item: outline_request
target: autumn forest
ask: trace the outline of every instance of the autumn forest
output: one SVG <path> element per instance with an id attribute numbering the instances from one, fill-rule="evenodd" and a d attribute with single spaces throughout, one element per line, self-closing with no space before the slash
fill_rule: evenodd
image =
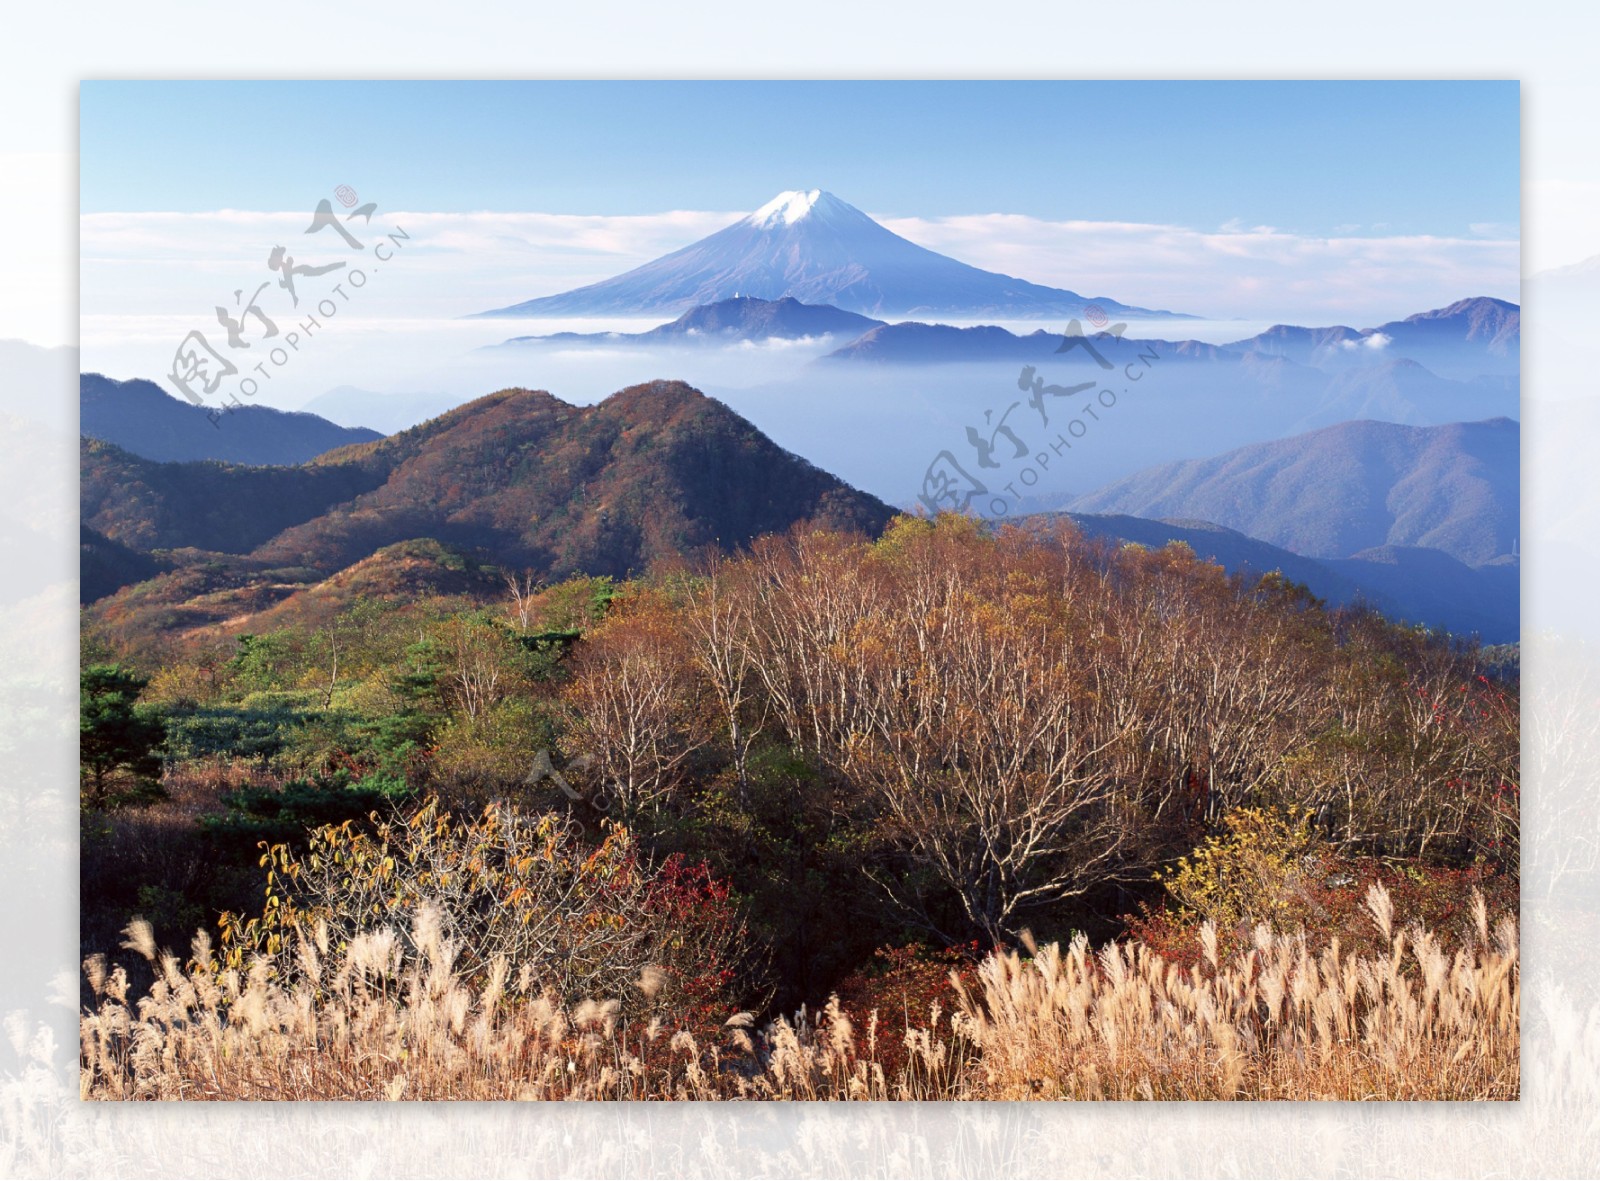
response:
<path id="1" fill-rule="evenodd" d="M 239 622 L 154 629 L 127 596 L 86 612 L 82 680 L 84 1095 L 107 1098 L 1513 1098 L 1517 1096 L 1518 676 L 1514 649 L 1487 649 L 1352 606 L 1332 608 L 1280 575 L 1227 574 L 1179 544 L 1157 550 L 1084 537 L 1064 518 L 1001 527 L 950 515 L 895 518 L 878 537 L 802 523 L 729 553 L 708 547 L 631 577 L 544 578 L 429 541 L 400 542 Z"/>

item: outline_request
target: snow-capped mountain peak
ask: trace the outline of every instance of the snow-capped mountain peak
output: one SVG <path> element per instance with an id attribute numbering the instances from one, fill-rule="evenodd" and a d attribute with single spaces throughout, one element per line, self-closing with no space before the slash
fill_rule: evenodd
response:
<path id="1" fill-rule="evenodd" d="M 772 301 L 788 298 L 870 316 L 911 315 L 1054 317 L 1083 315 L 1089 299 L 1066 289 L 1048 287 L 970 266 L 900 237 L 855 207 L 821 189 L 783 191 L 753 213 L 700 240 L 607 280 L 481 314 L 499 316 L 673 314 L 740 296 Z M 1109 314 L 1159 315 L 1102 298 L 1094 301 Z"/>
<path id="2" fill-rule="evenodd" d="M 784 191 L 751 214 L 747 220 L 755 228 L 774 229 L 801 221 L 811 214 L 818 204 L 839 204 L 837 199 L 819 189 Z"/>

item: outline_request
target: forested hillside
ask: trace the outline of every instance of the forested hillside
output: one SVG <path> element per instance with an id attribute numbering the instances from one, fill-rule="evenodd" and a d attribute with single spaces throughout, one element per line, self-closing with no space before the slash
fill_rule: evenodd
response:
<path id="1" fill-rule="evenodd" d="M 430 544 L 399 547 L 259 617 L 270 628 L 236 636 L 202 630 L 158 653 L 132 653 L 92 627 L 84 640 L 99 728 L 119 710 L 162 731 L 160 776 L 130 756 L 100 772 L 83 852 L 86 951 L 115 951 L 118 926 L 137 912 L 172 946 L 220 918 L 221 965 L 286 948 L 317 919 L 347 923 L 369 906 L 399 922 L 433 895 L 421 883 L 352 896 L 421 807 L 441 825 L 417 863 L 436 870 L 536 825 L 547 858 L 473 871 L 439 920 L 456 945 L 464 987 L 485 971 L 503 936 L 467 924 L 480 896 L 527 899 L 526 921 L 595 923 L 585 873 L 613 883 L 605 947 L 503 943 L 523 971 L 563 970 L 564 1003 L 615 995 L 629 1019 L 672 1021 L 706 1039 L 737 1008 L 780 1014 L 838 993 L 848 1012 L 916 1023 L 950 971 L 1034 942 L 1136 937 L 1180 965 L 1247 951 L 1259 925 L 1351 950 L 1384 948 L 1362 902 L 1381 885 L 1399 923 L 1425 922 L 1447 946 L 1474 946 L 1471 891 L 1514 906 L 1518 859 L 1517 685 L 1502 659 L 1350 609 L 1331 611 L 1282 578 L 1232 579 L 1179 545 L 1155 551 L 1091 541 L 1070 526 L 990 531 L 967 519 L 899 520 L 879 539 L 807 526 L 631 581 L 496 576 Z M 260 841 L 276 844 L 270 906 L 262 911 Z M 320 864 L 348 865 L 343 882 L 314 875 L 305 857 L 320 848 Z"/>

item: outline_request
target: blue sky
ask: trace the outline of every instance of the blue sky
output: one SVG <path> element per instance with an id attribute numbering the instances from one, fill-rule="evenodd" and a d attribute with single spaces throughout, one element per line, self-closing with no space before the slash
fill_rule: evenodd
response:
<path id="1" fill-rule="evenodd" d="M 680 209 L 750 209 L 784 188 L 822 187 L 877 215 L 943 217 L 1002 212 L 1039 218 L 1168 223 L 1200 228 L 1269 225 L 1291 232 L 1468 235 L 1474 226 L 1515 227 L 1519 218 L 1519 88 L 1516 82 L 906 82 L 474 82 L 116 82 L 84 82 L 81 93 L 81 192 L 83 212 L 300 209 L 307 193 L 345 182 L 383 196 L 386 207 L 453 212 L 488 210 L 617 215 Z"/>
<path id="2" fill-rule="evenodd" d="M 346 184 L 378 208 L 374 223 L 407 230 L 406 262 L 368 290 L 350 324 L 367 323 L 371 339 L 341 329 L 349 371 L 319 361 L 320 388 L 275 386 L 274 396 L 307 398 L 340 381 L 366 384 L 376 355 L 399 356 L 398 338 L 456 349 L 459 317 L 607 279 L 715 232 L 787 189 L 823 187 L 916 243 L 982 268 L 1139 306 L 1176 309 L 1219 322 L 1217 340 L 1249 335 L 1237 322 L 1367 327 L 1478 295 L 1520 300 L 1518 83 L 1338 83 L 364 82 L 84 82 L 81 93 L 80 338 L 86 365 L 117 376 L 147 376 L 170 364 L 174 340 L 267 279 L 269 251 L 296 242 L 309 263 L 337 262 L 333 235 L 304 238 L 312 208 Z"/>

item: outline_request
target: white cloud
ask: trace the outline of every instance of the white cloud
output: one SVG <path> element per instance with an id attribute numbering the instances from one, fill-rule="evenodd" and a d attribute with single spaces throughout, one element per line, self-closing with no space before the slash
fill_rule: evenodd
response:
<path id="1" fill-rule="evenodd" d="M 1109 296 L 1128 303 L 1210 315 L 1314 324 L 1350 323 L 1367 326 L 1478 294 L 1518 299 L 1519 243 L 1514 237 L 1497 239 L 1419 235 L 1299 235 L 1265 226 L 1207 232 L 1173 224 L 1044 220 L 999 214 L 937 219 L 888 219 L 886 226 L 916 242 L 982 267 L 1093 296 Z"/>
<path id="2" fill-rule="evenodd" d="M 1478 294 L 1518 298 L 1518 242 L 1514 239 L 1292 234 L 1269 226 L 1208 231 L 1172 224 L 1043 220 L 1015 213 L 939 218 L 885 218 L 887 228 L 925 246 L 983 268 L 1140 306 L 1184 311 L 1217 319 L 1368 326 Z M 516 334 L 514 326 L 455 318 L 597 281 L 676 249 L 738 220 L 739 212 L 683 211 L 624 217 L 482 212 L 462 214 L 380 210 L 367 227 L 357 221 L 350 229 L 367 244 L 398 226 L 409 235 L 391 262 L 374 271 L 320 357 L 348 348 L 358 368 L 378 337 L 398 357 L 406 339 L 475 346 Z M 216 308 L 268 281 L 269 316 L 302 315 L 308 308 L 291 309 L 265 259 L 275 245 L 289 244 L 302 264 L 346 261 L 347 268 L 304 284 L 311 293 L 372 262 L 371 250 L 354 252 L 329 231 L 306 238 L 309 213 L 223 210 L 209 213 L 98 213 L 81 218 L 81 325 L 85 364 L 122 375 L 164 372 L 177 341 L 191 328 L 214 330 Z M 608 330 L 622 324 L 543 324 L 529 331 Z"/>
<path id="3" fill-rule="evenodd" d="M 1298 235 L 1263 225 L 1206 231 L 1173 224 L 1042 220 L 1013 213 L 937 218 L 886 218 L 884 225 L 907 238 L 978 266 L 1094 296 L 1212 316 L 1321 322 L 1374 323 L 1478 293 L 1517 298 L 1519 244 L 1514 235 L 1453 238 L 1429 235 Z M 411 314 L 461 315 L 597 281 L 694 241 L 738 219 L 738 211 L 676 211 L 642 216 L 589 216 L 531 213 L 389 213 L 379 209 L 371 229 L 401 226 L 411 235 L 396 285 Z M 353 257 L 331 233 L 305 239 L 306 213 L 221 211 L 203 214 L 101 213 L 82 218 L 83 311 L 110 315 L 128 308 L 207 311 L 234 290 L 269 277 L 264 260 L 272 245 L 299 241 L 306 261 Z"/>
<path id="4" fill-rule="evenodd" d="M 532 213 L 468 213 L 390 212 L 379 209 L 368 228 L 358 221 L 349 228 L 364 243 L 397 226 L 410 235 L 403 248 L 405 268 L 393 271 L 414 314 L 462 315 L 597 281 L 700 238 L 739 219 L 740 213 L 677 211 L 645 216 L 587 216 Z M 353 253 L 330 231 L 307 239 L 308 212 L 221 211 L 202 213 L 97 213 L 80 219 L 83 307 L 85 314 L 124 311 L 135 301 L 146 311 L 154 304 L 176 312 L 196 305 L 204 312 L 238 288 L 276 277 L 264 264 L 273 245 L 290 244 L 302 262 L 355 261 L 369 255 Z"/>

